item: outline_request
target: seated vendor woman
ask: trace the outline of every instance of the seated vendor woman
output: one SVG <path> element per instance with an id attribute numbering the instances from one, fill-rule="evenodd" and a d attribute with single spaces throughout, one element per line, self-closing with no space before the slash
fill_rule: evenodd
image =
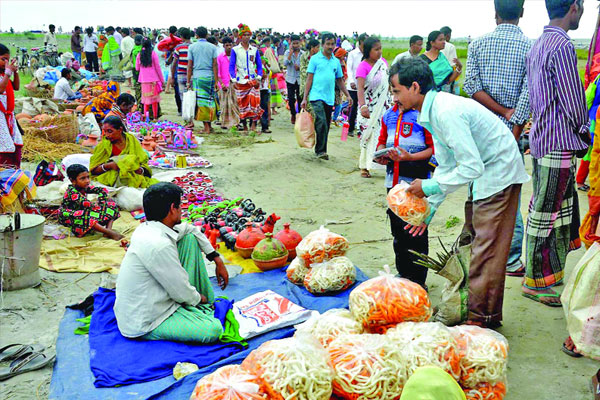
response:
<path id="1" fill-rule="evenodd" d="M 222 290 L 228 285 L 228 274 L 221 258 L 198 227 L 181 223 L 181 198 L 183 191 L 174 184 L 163 182 L 152 186 L 144 192 L 143 204 L 147 222 L 139 226 L 132 235 L 130 246 L 122 262 L 116 285 L 116 298 L 114 310 L 120 332 L 125 337 L 152 340 L 165 340 L 186 342 L 209 343 L 217 341 L 223 333 L 222 324 L 214 316 L 212 305 L 214 301 L 214 293 L 203 261 L 202 252 L 206 254 L 207 259 L 215 262 L 217 280 Z"/>
<path id="2" fill-rule="evenodd" d="M 70 228 L 73 233 L 78 237 L 82 237 L 91 231 L 96 231 L 113 240 L 120 240 L 125 237 L 112 229 L 113 222 L 120 216 L 118 207 L 114 201 L 108 198 L 108 193 L 106 189 L 99 187 L 94 187 L 90 185 L 90 176 L 86 167 L 79 164 L 73 164 L 67 168 L 67 175 L 71 182 L 65 194 L 58 214 L 59 222 L 63 225 Z M 95 200 L 88 199 L 88 194 L 93 194 L 99 197 Z"/>
<path id="3" fill-rule="evenodd" d="M 141 146 L 140 142 L 132 135 L 126 132 L 123 123 L 119 117 L 110 116 L 104 119 L 102 126 L 103 139 L 96 147 L 90 160 L 90 170 L 93 180 L 106 186 L 117 187 L 127 186 L 137 188 L 146 188 L 159 181 L 152 178 L 152 173 L 148 163 L 148 156 Z"/>

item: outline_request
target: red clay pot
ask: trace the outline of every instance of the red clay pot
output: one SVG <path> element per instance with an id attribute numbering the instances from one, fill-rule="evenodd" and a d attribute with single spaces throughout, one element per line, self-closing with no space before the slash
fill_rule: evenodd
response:
<path id="1" fill-rule="evenodd" d="M 238 236 L 236 240 L 235 250 L 244 258 L 250 258 L 253 250 L 257 243 L 264 239 L 265 235 L 260 228 L 253 227 L 253 223 L 249 222 L 247 224 L 247 228 L 241 231 Z"/>
<path id="2" fill-rule="evenodd" d="M 302 236 L 297 232 L 291 229 L 290 228 L 290 223 L 285 223 L 284 228 L 275 235 L 275 238 L 281 241 L 285 246 L 289 253 L 288 260 L 293 260 L 296 256 L 296 248 L 302 239 Z"/>

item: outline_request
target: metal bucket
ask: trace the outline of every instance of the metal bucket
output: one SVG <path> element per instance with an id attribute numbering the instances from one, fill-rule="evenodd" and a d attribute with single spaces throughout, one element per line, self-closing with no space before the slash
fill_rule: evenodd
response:
<path id="1" fill-rule="evenodd" d="M 0 216 L 0 261 L 2 277 L 1 282 L 1 290 L 9 291 L 40 285 L 39 262 L 45 218 L 39 215 L 25 214 L 5 214 Z"/>

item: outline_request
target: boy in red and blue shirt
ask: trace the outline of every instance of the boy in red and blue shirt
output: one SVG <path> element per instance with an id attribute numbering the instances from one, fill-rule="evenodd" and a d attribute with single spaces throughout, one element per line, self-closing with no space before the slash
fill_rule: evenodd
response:
<path id="1" fill-rule="evenodd" d="M 415 110 L 403 110 L 401 105 L 396 103 L 392 109 L 388 109 L 382 118 L 382 124 L 377 149 L 393 148 L 390 152 L 375 160 L 381 164 L 387 165 L 385 184 L 387 191 L 403 180 L 410 184 L 414 179 L 427 179 L 431 171 L 431 166 L 429 162 L 433 154 L 433 141 L 431 135 L 427 130 L 417 123 L 419 112 Z M 426 288 L 427 268 L 415 264 L 418 258 L 408 251 L 413 250 L 420 253 L 428 254 L 428 236 L 427 231 L 421 236 L 412 236 L 406 228 L 407 224 L 403 221 L 388 208 L 387 212 L 390 222 L 397 269 L 399 276 L 410 280 Z"/>

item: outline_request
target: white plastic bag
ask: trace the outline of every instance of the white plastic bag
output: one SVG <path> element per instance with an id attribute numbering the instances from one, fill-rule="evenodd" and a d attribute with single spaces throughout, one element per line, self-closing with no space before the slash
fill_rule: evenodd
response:
<path id="1" fill-rule="evenodd" d="M 245 340 L 276 329 L 297 324 L 306 320 L 311 316 L 313 312 L 297 305 L 289 300 L 270 290 L 266 290 L 255 294 L 234 303 L 232 310 L 236 319 L 239 324 L 239 333 Z"/>
<path id="2" fill-rule="evenodd" d="M 567 329 L 578 351 L 584 355 L 600 361 L 600 298 L 598 294 L 600 287 L 600 244 L 594 242 L 581 259 L 572 273 L 561 296 L 561 300 L 567 323 Z"/>
<path id="3" fill-rule="evenodd" d="M 356 280 L 356 270 L 352 262 L 346 256 L 341 256 L 322 263 L 313 264 L 310 269 L 306 272 L 304 283 L 305 288 L 312 294 L 320 294 L 344 290 L 353 285 Z"/>
<path id="4" fill-rule="evenodd" d="M 195 112 L 196 102 L 196 92 L 193 90 L 188 90 L 183 94 L 182 107 L 182 117 L 185 121 L 189 121 L 193 120 Z"/>
<path id="5" fill-rule="evenodd" d="M 198 381 L 192 394 L 189 400 L 237 400 L 241 399 L 254 400 L 259 400 L 267 398 L 259 377 L 245 370 L 239 365 L 228 365 L 218 369 L 210 375 L 206 375 Z"/>

